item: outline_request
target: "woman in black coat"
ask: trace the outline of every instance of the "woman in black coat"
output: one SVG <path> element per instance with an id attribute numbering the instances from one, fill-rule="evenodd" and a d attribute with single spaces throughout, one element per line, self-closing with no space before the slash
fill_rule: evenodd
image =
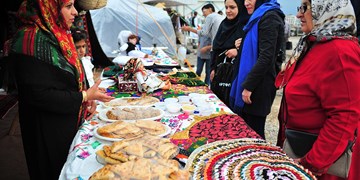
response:
<path id="1" fill-rule="evenodd" d="M 237 60 L 238 49 L 235 46 L 235 41 L 240 38 L 244 36 L 243 28 L 249 18 L 249 17 L 244 6 L 244 0 L 225 0 L 226 13 L 226 17 L 220 25 L 216 35 L 213 41 L 212 51 L 211 56 L 211 72 L 210 76 L 211 82 L 219 77 L 215 77 L 218 70 L 218 65 L 223 62 L 225 57 L 226 57 L 229 62 L 232 59 Z M 229 102 L 230 88 L 221 88 L 213 83 L 210 87 L 213 92 L 227 105 L 230 106 Z M 233 77 L 230 79 L 233 80 Z"/>
<path id="2" fill-rule="evenodd" d="M 242 41 L 240 59 L 236 69 L 238 72 L 231 89 L 230 98 L 231 109 L 242 117 L 252 129 L 253 129 L 261 136 L 265 138 L 264 130 L 266 117 L 270 112 L 273 101 L 275 97 L 276 89 L 274 84 L 276 73 L 276 60 L 282 44 L 284 40 L 284 14 L 280 9 L 280 5 L 274 0 L 252 0 L 244 2 L 248 12 L 251 16 L 247 24 L 244 28 L 246 34 Z"/>

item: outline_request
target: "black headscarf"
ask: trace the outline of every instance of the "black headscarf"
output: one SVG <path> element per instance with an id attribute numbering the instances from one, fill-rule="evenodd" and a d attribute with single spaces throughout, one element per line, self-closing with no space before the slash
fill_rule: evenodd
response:
<path id="1" fill-rule="evenodd" d="M 248 15 L 247 11 L 244 5 L 244 0 L 235 0 L 236 3 L 238 7 L 238 15 L 232 20 L 227 19 L 229 18 L 225 18 L 220 25 L 214 40 L 213 41 L 213 50 L 223 50 L 228 49 L 235 48 L 235 41 L 239 38 L 244 36 L 243 28 L 244 26 L 247 22 L 250 16 L 251 15 Z"/>

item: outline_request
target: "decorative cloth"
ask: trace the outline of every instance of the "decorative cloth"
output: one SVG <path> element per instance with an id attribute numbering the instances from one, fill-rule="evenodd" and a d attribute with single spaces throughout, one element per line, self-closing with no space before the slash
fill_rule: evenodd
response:
<path id="1" fill-rule="evenodd" d="M 206 84 L 204 81 L 200 80 L 199 76 L 194 72 L 190 71 L 186 72 L 176 72 L 175 74 L 171 74 L 166 76 L 159 77 L 164 81 L 165 81 L 169 79 L 171 83 L 176 84 L 184 84 L 184 85 L 192 87 L 197 86 L 206 86 Z"/>
<path id="2" fill-rule="evenodd" d="M 124 80 L 136 80 L 136 78 L 135 73 L 140 72 L 141 72 L 143 76 L 147 75 L 144 68 L 139 68 L 143 65 L 141 60 L 137 58 L 131 58 L 124 66 Z"/>
<path id="3" fill-rule="evenodd" d="M 291 158 L 287 157 L 285 153 L 278 147 L 265 142 L 264 140 L 258 139 L 241 138 L 237 139 L 218 141 L 201 146 L 192 153 L 189 158 L 185 168 L 192 172 L 194 179 L 295 179 L 316 179 L 316 177 L 309 171 L 293 161 Z"/>
<path id="4" fill-rule="evenodd" d="M 185 139 L 189 138 L 196 139 L 202 137 L 206 137 L 209 143 L 220 140 L 233 139 L 246 137 L 257 138 L 261 138 L 257 133 L 250 128 L 248 126 L 245 122 L 240 116 L 233 114 L 227 114 L 222 111 L 218 114 L 214 114 L 209 116 L 202 117 L 198 116 L 194 116 L 195 121 L 186 129 L 180 132 L 176 133 L 172 136 L 172 139 Z"/>

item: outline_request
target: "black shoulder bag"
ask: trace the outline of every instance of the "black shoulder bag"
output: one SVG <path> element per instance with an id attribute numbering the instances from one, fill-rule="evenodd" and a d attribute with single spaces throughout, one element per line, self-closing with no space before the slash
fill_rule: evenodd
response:
<path id="1" fill-rule="evenodd" d="M 317 140 L 318 134 L 314 134 L 306 132 L 289 129 L 285 129 L 285 136 L 286 138 L 283 145 L 283 149 L 286 154 L 290 157 L 295 159 L 296 158 L 300 158 L 306 155 L 311 149 L 316 140 Z M 352 148 L 356 141 L 357 135 L 357 128 L 355 132 L 354 140 L 348 142 L 348 145 L 341 156 L 331 165 L 327 172 L 329 174 L 337 176 L 343 178 L 347 178 L 348 176 L 351 163 L 352 153 Z M 282 104 L 285 105 L 283 115 L 286 122 L 287 112 L 287 106 L 285 98 L 285 94 L 282 100 Z"/>
<path id="2" fill-rule="evenodd" d="M 216 71 L 213 79 L 211 83 L 211 89 L 218 97 L 221 100 L 227 105 L 229 105 L 230 92 L 232 84 L 234 73 L 234 62 L 235 58 L 230 59 L 229 61 L 225 55 L 223 62 L 217 65 Z M 218 57 L 221 57 L 226 51 L 222 52 Z"/>

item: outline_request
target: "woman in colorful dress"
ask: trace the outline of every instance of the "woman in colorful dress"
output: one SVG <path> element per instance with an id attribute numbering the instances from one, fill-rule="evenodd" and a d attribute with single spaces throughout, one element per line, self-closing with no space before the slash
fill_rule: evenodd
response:
<path id="1" fill-rule="evenodd" d="M 58 179 L 63 165 L 65 162 L 73 139 L 84 119 L 89 119 L 95 113 L 96 105 L 95 100 L 108 101 L 114 98 L 102 93 L 98 88 L 100 81 L 96 82 L 91 88 L 86 87 L 85 81 L 84 70 L 78 57 L 71 33 L 70 28 L 77 14 L 77 11 L 74 6 L 74 0 L 25 0 L 19 9 L 18 16 L 22 24 L 21 27 L 11 40 L 9 58 L 15 68 L 13 70 L 16 77 L 19 99 L 19 118 L 24 148 L 30 179 Z"/>

